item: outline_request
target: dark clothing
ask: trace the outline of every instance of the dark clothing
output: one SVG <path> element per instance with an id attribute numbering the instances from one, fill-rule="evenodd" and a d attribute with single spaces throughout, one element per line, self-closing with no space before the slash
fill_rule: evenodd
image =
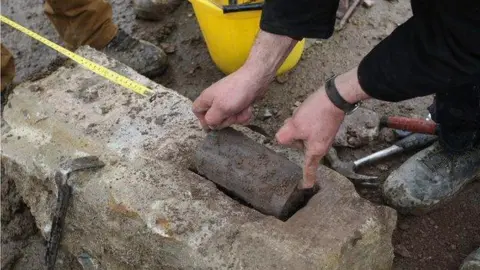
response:
<path id="1" fill-rule="evenodd" d="M 435 108 L 432 112 L 435 121 L 441 125 L 441 140 L 444 145 L 457 149 L 463 149 L 462 145 L 466 145 L 480 136 L 480 0 L 411 0 L 413 16 L 369 52 L 358 66 L 358 78 L 363 90 L 373 98 L 395 102 L 436 93 Z M 260 27 L 265 31 L 298 38 L 299 37 L 327 38 L 331 36 L 334 26 L 334 19 L 338 0 L 302 0 L 300 4 L 296 1 L 278 0 L 266 0 Z M 301 8 L 302 3 L 305 8 Z"/>
<path id="2" fill-rule="evenodd" d="M 267 32 L 291 37 L 296 39 L 307 38 L 328 38 L 333 34 L 336 17 L 336 11 L 338 8 L 339 0 L 298 0 L 294 1 L 288 0 L 266 0 L 263 7 L 260 28 Z"/>

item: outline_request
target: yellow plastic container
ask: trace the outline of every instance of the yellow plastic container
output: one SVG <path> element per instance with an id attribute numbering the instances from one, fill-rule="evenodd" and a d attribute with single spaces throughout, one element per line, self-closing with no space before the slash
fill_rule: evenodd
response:
<path id="1" fill-rule="evenodd" d="M 217 67 L 224 73 L 229 74 L 235 71 L 243 65 L 247 58 L 256 36 L 259 30 L 259 26 L 261 14 L 261 10 L 243 11 L 223 14 L 222 6 L 228 4 L 228 0 L 188 0 L 192 3 L 196 17 L 207 45 L 210 55 Z M 298 62 L 303 52 L 305 40 L 301 40 L 294 48 L 277 72 L 277 74 L 281 74 L 292 69 Z M 263 1 L 254 1 L 254 3 L 260 3 Z M 240 0 L 238 4 L 245 3 Z M 252 4 L 252 1 L 247 2 Z"/>

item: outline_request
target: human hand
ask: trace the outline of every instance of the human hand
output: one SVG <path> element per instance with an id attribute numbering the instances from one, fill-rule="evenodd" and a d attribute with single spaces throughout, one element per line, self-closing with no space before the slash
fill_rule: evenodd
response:
<path id="1" fill-rule="evenodd" d="M 193 111 L 199 120 L 204 129 L 220 129 L 235 124 L 247 124 L 253 116 L 252 104 L 258 98 L 263 96 L 269 83 L 273 80 L 277 70 L 286 58 L 297 42 L 297 41 L 287 36 L 283 36 L 270 33 L 261 30 L 258 34 L 254 44 L 244 65 L 238 70 L 204 90 L 200 96 L 195 101 L 193 105 Z"/>
<path id="2" fill-rule="evenodd" d="M 205 130 L 212 129 L 221 129 L 234 124 L 247 124 L 253 116 L 253 110 L 252 105 L 255 100 L 263 94 L 266 84 L 257 78 L 254 70 L 247 67 L 243 67 L 235 72 L 219 81 L 203 91 L 199 97 L 193 102 L 193 111 L 199 120 L 201 125 Z"/>
<path id="3" fill-rule="evenodd" d="M 325 156 L 332 144 L 342 122 L 344 118 L 345 113 L 334 105 L 330 100 L 327 95 L 323 86 L 320 90 L 310 95 L 294 113 L 292 117 L 286 120 L 283 127 L 276 133 L 276 138 L 279 143 L 285 145 L 292 145 L 305 150 L 305 162 L 303 172 L 303 182 L 299 183 L 299 188 L 308 188 L 313 187 L 316 181 L 316 171 L 319 165 L 319 161 Z M 371 98 L 364 92 L 359 83 L 357 75 L 357 68 L 355 68 L 339 76 L 335 80 L 335 84 L 340 94 L 345 100 L 351 104 Z"/>
<path id="4" fill-rule="evenodd" d="M 294 113 L 292 117 L 286 120 L 283 126 L 276 134 L 276 140 L 283 145 L 289 145 L 305 150 L 305 158 L 303 172 L 303 182 L 299 183 L 299 188 L 310 188 L 314 186 L 316 181 L 316 172 L 320 161 L 328 151 L 332 144 L 336 134 L 344 118 L 344 112 L 331 103 L 324 91 L 317 91 L 308 97 Z"/>

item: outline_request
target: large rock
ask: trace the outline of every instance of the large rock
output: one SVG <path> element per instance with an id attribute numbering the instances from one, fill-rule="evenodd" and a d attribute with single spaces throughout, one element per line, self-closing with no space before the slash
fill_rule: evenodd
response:
<path id="1" fill-rule="evenodd" d="M 393 255 L 391 236 L 396 220 L 395 212 L 387 207 L 376 206 L 360 198 L 348 180 L 325 167 L 318 170 L 323 188 L 306 206 L 285 222 L 264 215 L 239 203 L 218 190 L 214 184 L 191 171 L 194 151 L 204 135 L 191 111 L 191 102 L 177 93 L 154 83 L 122 65 L 89 48 L 82 48 L 77 52 L 95 61 L 124 74 L 158 91 L 158 97 L 152 102 L 104 79 L 76 65 L 65 66 L 43 80 L 21 84 L 16 88 L 4 110 L 4 117 L 9 126 L 2 134 L 2 165 L 5 176 L 12 178 L 35 218 L 37 226 L 46 238 L 51 228 L 51 216 L 57 192 L 57 188 L 52 176 L 62 161 L 81 156 L 96 155 L 107 165 L 100 169 L 74 173 L 70 180 L 74 188 L 74 195 L 67 216 L 62 245 L 83 264 L 104 269 L 389 269 L 392 263 Z M 303 162 L 298 153 L 282 149 L 282 153 L 298 163 Z M 262 142 L 261 135 L 248 133 L 250 137 Z"/>

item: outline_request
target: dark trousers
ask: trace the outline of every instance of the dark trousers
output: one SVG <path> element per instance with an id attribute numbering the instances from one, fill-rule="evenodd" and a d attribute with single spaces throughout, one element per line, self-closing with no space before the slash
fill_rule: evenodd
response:
<path id="1" fill-rule="evenodd" d="M 358 78 L 363 90 L 373 97 L 378 99 L 394 102 L 434 94 L 435 98 L 434 105 L 429 108 L 432 114 L 433 120 L 440 124 L 440 142 L 449 149 L 462 151 L 478 143 L 480 135 L 480 1 L 466 0 L 412 0 L 413 16 L 377 45 L 361 62 L 358 69 Z"/>

